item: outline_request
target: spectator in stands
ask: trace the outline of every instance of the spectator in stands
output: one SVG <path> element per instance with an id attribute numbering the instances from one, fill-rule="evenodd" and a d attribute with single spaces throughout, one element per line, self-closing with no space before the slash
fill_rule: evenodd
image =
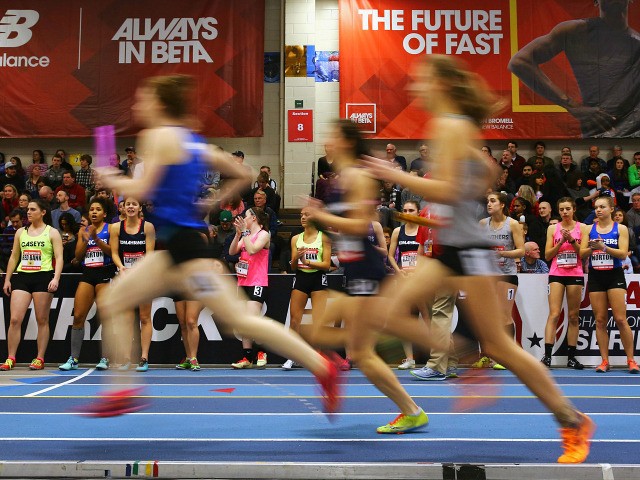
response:
<path id="1" fill-rule="evenodd" d="M 495 191 L 504 191 L 513 196 L 516 191 L 516 186 L 514 180 L 510 177 L 512 169 L 511 167 L 504 165 L 498 165 L 502 168 L 501 174 L 496 180 Z"/>
<path id="2" fill-rule="evenodd" d="M 117 211 L 117 215 L 113 216 L 109 222 L 111 224 L 118 223 L 122 221 L 126 220 L 125 204 L 125 200 L 121 200 L 118 202 Z"/>
<path id="3" fill-rule="evenodd" d="M 62 163 L 62 158 L 57 154 L 52 157 L 52 163 L 48 170 L 43 175 L 46 180 L 47 185 L 53 189 L 57 189 L 62 183 L 63 173 L 69 171 L 61 167 Z"/>
<path id="4" fill-rule="evenodd" d="M 74 181 L 76 177 L 75 172 L 71 171 L 72 172 L 64 172 L 63 177 L 63 184 L 54 190 L 57 192 L 63 190 L 69 195 L 69 206 L 79 211 L 85 210 L 86 198 L 85 189 Z"/>
<path id="5" fill-rule="evenodd" d="M 58 202 L 59 206 L 51 212 L 52 220 L 52 224 L 57 228 L 59 224 L 59 220 L 62 214 L 67 213 L 71 214 L 74 219 L 74 223 L 80 223 L 81 219 L 81 215 L 79 211 L 69 206 L 69 197 L 66 191 L 61 190 L 56 193 L 56 198 Z"/>
<path id="6" fill-rule="evenodd" d="M 583 184 L 583 180 L 582 176 L 579 172 L 575 171 L 568 176 L 567 183 L 569 193 L 576 203 L 576 216 L 579 221 L 583 222 L 592 212 L 592 202 L 599 194 L 595 189 L 592 194 Z"/>
<path id="7" fill-rule="evenodd" d="M 417 171 L 419 176 L 424 176 L 427 172 L 427 168 L 431 161 L 430 158 L 430 153 L 428 145 L 424 143 L 419 146 L 419 157 L 412 161 L 409 167 L 409 171 Z"/>
<path id="8" fill-rule="evenodd" d="M 614 207 L 616 204 L 616 195 L 615 191 L 611 187 L 610 177 L 604 173 L 599 175 L 596 179 L 596 186 L 595 190 L 597 190 L 599 194 L 594 200 L 593 204 L 595 207 L 595 199 L 600 196 L 607 196 L 612 197 L 614 202 Z M 593 189 L 590 193 L 594 193 Z"/>
<path id="9" fill-rule="evenodd" d="M 333 160 L 333 146 L 325 144 L 325 156 L 319 158 L 317 168 L 318 179 L 324 179 L 328 178 L 328 173 L 334 173 L 332 168 Z"/>
<path id="10" fill-rule="evenodd" d="M 30 175 L 27 179 L 24 185 L 25 185 L 24 191 L 30 195 L 33 198 L 37 197 L 40 188 L 40 184 L 44 179 L 45 184 L 49 186 L 49 182 L 42 176 L 46 172 L 45 165 L 36 164 L 32 166 Z"/>
<path id="11" fill-rule="evenodd" d="M 596 160 L 599 166 L 600 173 L 607 170 L 607 164 L 605 160 L 599 157 L 600 151 L 598 146 L 589 146 L 589 155 L 581 161 L 581 169 L 585 177 L 591 168 L 590 161 Z"/>
<path id="12" fill-rule="evenodd" d="M 54 225 L 59 231 L 61 235 L 63 247 L 63 258 L 64 260 L 63 273 L 80 273 L 81 269 L 79 265 L 75 265 L 71 262 L 75 257 L 75 250 L 77 243 L 77 239 L 78 231 L 80 227 L 80 223 L 77 223 L 73 216 L 70 213 L 66 212 L 59 215 L 58 223 Z"/>
<path id="13" fill-rule="evenodd" d="M 526 159 L 517 153 L 518 147 L 518 142 L 512 140 L 507 143 L 507 149 L 510 154 L 512 168 L 510 168 L 510 177 L 516 182 L 522 175 L 522 169 L 526 163 Z"/>
<path id="14" fill-rule="evenodd" d="M 545 177 L 545 182 L 543 186 L 543 196 L 541 200 L 545 201 L 556 208 L 557 203 L 560 198 L 568 196 L 568 193 L 566 185 L 560 176 L 558 169 L 545 167 L 543 170 Z"/>
<path id="15" fill-rule="evenodd" d="M 48 203 L 52 210 L 59 207 L 56 197 L 55 199 L 55 194 L 51 188 L 47 186 L 42 186 L 39 190 L 38 194 L 40 198 Z"/>
<path id="16" fill-rule="evenodd" d="M 520 260 L 520 273 L 549 273 L 549 269 L 546 263 L 540 259 L 541 255 L 539 246 L 534 242 L 531 241 L 524 244 L 525 252 L 524 256 Z"/>
<path id="17" fill-rule="evenodd" d="M 612 187 L 616 193 L 617 204 L 624 209 L 628 208 L 628 200 L 625 195 L 630 189 L 629 181 L 627 172 L 630 167 L 626 168 L 622 159 L 618 158 L 615 162 L 612 170 L 608 172 Z"/>
<path id="18" fill-rule="evenodd" d="M 260 172 L 257 177 L 256 187 L 252 189 L 252 201 L 246 206 L 254 206 L 253 198 L 258 190 L 263 191 L 266 195 L 266 205 L 274 211 L 279 210 L 279 205 L 278 199 L 274 190 L 269 184 L 269 178 L 268 174 L 264 172 Z"/>
<path id="19" fill-rule="evenodd" d="M 21 211 L 18 209 L 14 209 L 9 215 L 10 224 L 2 231 L 2 236 L 0 239 L 0 268 L 2 271 L 6 271 L 8 262 L 11 255 L 16 231 L 23 227 Z"/>
<path id="20" fill-rule="evenodd" d="M 534 207 L 534 211 L 536 210 L 535 206 L 544 194 L 543 189 L 546 178 L 543 172 L 537 171 L 531 175 L 529 179 L 529 186 L 533 191 L 535 202 L 533 202 L 528 197 L 527 199 Z M 526 168 L 530 166 L 525 166 Z"/>
<path id="21" fill-rule="evenodd" d="M 95 188 L 95 170 L 91 167 L 92 163 L 92 156 L 88 154 L 83 154 L 80 158 L 80 169 L 76 173 L 76 183 L 84 188 L 86 196 L 90 197 L 94 194 Z"/>
<path id="22" fill-rule="evenodd" d="M 542 141 L 537 141 L 534 145 L 534 149 L 536 153 L 535 155 L 531 157 L 527 160 L 526 164 L 533 168 L 535 164 L 536 159 L 539 158 L 543 160 L 543 167 L 555 167 L 554 161 L 549 157 L 545 155 L 546 148 L 546 144 Z"/>
<path id="23" fill-rule="evenodd" d="M 236 231 L 230 247 L 230 254 L 240 254 L 240 259 L 236 265 L 236 270 L 238 285 L 248 298 L 248 313 L 256 316 L 260 315 L 266 296 L 269 281 L 268 277 L 269 263 L 269 247 L 271 239 L 268 229 L 268 220 L 267 215 L 261 207 L 252 207 L 246 211 L 244 217 L 237 217 L 234 224 Z M 257 368 L 265 368 L 267 364 L 267 354 L 259 350 L 254 357 L 253 341 L 251 338 L 242 338 L 243 358 L 237 362 L 231 364 L 234 369 L 240 369 L 251 368 L 255 362 Z"/>
<path id="24" fill-rule="evenodd" d="M 530 181 L 534 171 L 534 167 L 531 165 L 526 164 L 523 168 L 522 177 L 516 182 L 516 186 L 518 190 L 522 185 L 527 185 L 531 186 L 531 182 Z"/>
<path id="25" fill-rule="evenodd" d="M 525 199 L 532 205 L 532 209 L 535 213 L 537 211 L 538 201 L 534 192 L 533 188 L 527 185 L 522 185 L 516 193 L 516 197 L 520 197 Z M 511 213 L 511 206 L 509 210 Z"/>
<path id="26" fill-rule="evenodd" d="M 630 166 L 627 173 L 628 173 L 629 186 L 632 189 L 636 188 L 640 186 L 640 150 L 634 153 L 633 161 L 634 159 L 634 164 Z"/>
<path id="27" fill-rule="evenodd" d="M 33 165 L 39 164 L 43 165 L 47 165 L 44 154 L 42 150 L 36 149 L 38 150 L 33 150 L 32 157 L 32 164 L 27 167 L 25 172 L 26 176 L 30 176 L 30 171 Z"/>
<path id="28" fill-rule="evenodd" d="M 245 154 L 241 151 L 238 150 L 232 153 L 233 159 L 240 165 L 249 173 L 251 177 L 254 177 L 253 170 L 250 165 L 244 163 L 245 158 Z M 246 206 L 252 205 L 253 193 L 252 182 L 248 181 L 246 189 L 241 190 L 241 195 L 244 202 Z"/>
<path id="29" fill-rule="evenodd" d="M 275 242 L 275 238 L 277 234 L 279 224 L 277 214 L 266 204 L 267 200 L 267 196 L 265 192 L 261 190 L 257 190 L 254 195 L 254 206 L 262 209 L 268 217 L 268 224 L 269 228 L 268 230 L 271 234 L 273 244 Z"/>
<path id="30" fill-rule="evenodd" d="M 382 226 L 385 227 L 395 228 L 397 226 L 397 222 L 393 216 L 394 212 L 399 212 L 401 208 L 400 201 L 401 203 L 401 192 L 391 181 L 384 181 L 380 190 L 380 203 L 377 208 L 378 212 L 379 220 Z"/>
<path id="31" fill-rule="evenodd" d="M 20 157 L 14 156 L 10 157 L 10 161 L 16 165 L 16 174 L 21 178 L 26 178 L 26 174 L 25 170 L 22 165 L 22 163 Z M 4 171 L 4 162 L 2 165 Z"/>
<path id="32" fill-rule="evenodd" d="M 138 165 L 142 163 L 142 159 L 138 157 L 136 152 L 135 147 L 130 146 L 130 147 L 125 148 L 126 157 L 124 161 L 120 165 L 120 167 L 124 172 L 126 176 L 133 177 L 134 173 Z"/>
<path id="33" fill-rule="evenodd" d="M 487 159 L 492 160 L 495 164 L 496 162 L 497 165 L 498 161 L 492 154 L 492 149 L 487 145 L 483 145 L 481 148 L 481 152 Z"/>
<path id="34" fill-rule="evenodd" d="M 3 290 L 6 296 L 10 296 L 10 324 L 7 334 L 7 344 L 8 356 L 0 370 L 5 371 L 13 369 L 21 336 L 23 319 L 32 302 L 37 324 L 37 354 L 28 367 L 32 370 L 41 370 L 45 368 L 44 359 L 50 335 L 49 328 L 49 317 L 53 295 L 57 291 L 63 266 L 61 237 L 58 231 L 51 227 L 46 204 L 41 201 L 32 201 L 29 205 L 29 215 L 32 223 L 28 229 L 22 228 L 16 232 L 11 256 L 8 263 Z"/>
<path id="35" fill-rule="evenodd" d="M 423 197 L 410 191 L 408 187 L 402 189 L 400 197 L 400 209 L 402 210 L 406 202 L 415 202 L 418 206 L 418 211 Z M 412 167 L 410 171 L 409 170 L 410 175 L 416 175 L 416 176 L 420 175 L 421 170 L 417 170 Z"/>
<path id="36" fill-rule="evenodd" d="M 1 202 L 2 209 L 2 218 L 4 226 L 8 225 L 9 219 L 9 215 L 14 209 L 18 207 L 19 197 L 18 191 L 16 187 L 11 184 L 4 185 L 2 203 Z"/>
<path id="37" fill-rule="evenodd" d="M 390 143 L 386 147 L 386 156 L 387 160 L 401 167 L 405 171 L 407 170 L 407 166 L 406 157 L 397 155 L 397 149 L 395 145 Z"/>
<path id="38" fill-rule="evenodd" d="M 607 161 L 607 169 L 604 171 L 609 171 L 613 170 L 616 160 L 620 159 L 623 161 L 625 169 L 629 169 L 630 165 L 629 161 L 622 156 L 622 147 L 616 144 L 612 149 L 612 158 Z"/>
<path id="39" fill-rule="evenodd" d="M 10 184 L 22 187 L 25 183 L 24 177 L 19 176 L 17 173 L 17 167 L 15 163 L 11 160 L 5 163 L 5 173 L 0 179 L 0 188 L 3 189 L 5 185 Z"/>
<path id="40" fill-rule="evenodd" d="M 517 220 L 523 227 L 526 231 L 525 236 L 525 240 L 530 241 L 534 241 L 538 244 L 545 241 L 546 237 L 546 231 L 544 226 L 538 217 L 533 214 L 532 207 L 530 203 L 525 199 L 517 196 L 513 201 L 513 212 L 511 213 L 511 217 Z"/>
<path id="41" fill-rule="evenodd" d="M 591 181 L 595 186 L 596 179 L 600 174 L 605 172 L 605 170 L 602 170 L 598 159 L 589 159 L 589 167 L 585 175 L 584 180 L 587 185 Z M 605 165 L 606 168 L 606 162 Z"/>
<path id="42" fill-rule="evenodd" d="M 338 178 L 336 173 L 331 171 L 327 171 L 323 176 L 318 178 L 316 182 L 315 194 L 315 198 L 320 200 L 326 204 L 332 191 L 336 184 Z"/>
<path id="43" fill-rule="evenodd" d="M 563 182 L 566 184 L 567 175 L 577 169 L 577 165 L 573 161 L 571 154 L 562 154 L 561 156 L 560 163 L 558 167 L 558 171 Z"/>
<path id="44" fill-rule="evenodd" d="M 266 173 L 268 175 L 268 179 L 267 184 L 272 188 L 274 192 L 277 192 L 277 185 L 276 181 L 271 178 L 271 170 L 269 166 L 264 166 L 264 165 L 260 167 L 260 172 Z M 254 189 L 259 186 L 258 182 L 256 181 L 253 186 Z"/>
<path id="45" fill-rule="evenodd" d="M 226 210 L 230 212 L 233 218 L 243 213 L 245 209 L 245 205 L 239 193 L 234 193 L 227 202 L 220 204 L 221 211 Z M 211 218 L 210 221 L 211 224 L 218 224 L 219 219 Z"/>
<path id="46" fill-rule="evenodd" d="M 69 171 L 73 170 L 73 166 L 68 162 L 67 154 L 65 150 L 63 149 L 60 149 L 56 150 L 55 155 L 58 155 L 62 159 L 61 166 L 64 169 Z"/>
<path id="47" fill-rule="evenodd" d="M 221 258 L 223 253 L 223 248 L 228 236 L 234 234 L 235 230 L 233 223 L 234 214 L 227 210 L 221 210 L 219 213 L 219 226 L 213 225 L 211 227 L 211 235 L 210 242 L 213 252 L 213 258 Z"/>
<path id="48" fill-rule="evenodd" d="M 18 210 L 21 212 L 22 222 L 24 226 L 28 226 L 30 223 L 27 216 L 28 204 L 32 198 L 28 193 L 23 193 L 19 196 L 18 205 Z"/>

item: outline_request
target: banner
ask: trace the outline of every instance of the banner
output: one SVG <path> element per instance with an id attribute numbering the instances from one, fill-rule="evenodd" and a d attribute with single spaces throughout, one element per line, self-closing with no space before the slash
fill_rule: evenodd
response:
<path id="1" fill-rule="evenodd" d="M 548 275 L 518 274 L 519 282 L 513 314 L 516 331 L 516 341 L 536 358 L 541 358 L 544 352 L 544 332 L 548 314 L 547 289 Z M 48 364 L 63 363 L 69 356 L 71 326 L 73 322 L 74 297 L 80 274 L 63 274 L 59 289 L 53 300 L 50 315 L 50 327 L 51 337 L 47 351 L 46 360 Z M 150 352 L 150 362 L 160 364 L 174 364 L 184 357 L 184 350 L 174 304 L 170 298 L 163 297 L 154 300 L 152 308 L 153 335 Z M 215 312 L 204 309 L 199 316 L 200 336 L 198 358 L 201 363 L 228 364 L 239 359 L 242 352 L 240 339 L 223 337 L 215 321 Z M 295 275 L 270 275 L 266 301 L 262 313 L 287 326 L 290 318 L 289 305 L 290 294 Z M 577 349 L 578 358 L 586 365 L 599 365 L 601 361 L 595 334 L 595 323 L 587 292 L 583 290 L 583 298 L 581 303 Z M 627 278 L 627 320 L 633 333 L 635 353 L 640 349 L 640 275 L 631 275 Z M 98 362 L 100 354 L 101 326 L 94 305 L 90 310 L 85 327 L 85 335 L 80 359 L 82 363 Z M 36 354 L 37 325 L 32 304 L 26 313 L 22 326 L 22 339 L 16 361 L 27 364 Z M 558 323 L 553 361 L 555 366 L 566 366 L 567 309 L 565 304 Z M 619 331 L 609 313 L 607 328 L 610 336 L 609 350 L 611 365 L 626 365 L 626 358 L 621 344 Z M 9 299 L 3 293 L 0 297 L 0 357 L 6 358 L 7 349 L 6 336 L 10 315 Z M 328 276 L 329 288 L 342 291 L 343 279 L 341 275 L 332 274 Z M 283 362 L 282 358 L 268 352 L 271 365 Z M 309 323 L 311 303 L 307 303 L 303 323 Z M 452 327 L 455 331 L 458 315 L 456 310 Z"/>
<path id="2" fill-rule="evenodd" d="M 357 123 L 375 139 L 422 139 L 431 136 L 424 131 L 428 117 L 406 92 L 416 62 L 432 54 L 445 54 L 461 59 L 486 80 L 490 86 L 506 103 L 506 108 L 481 126 L 487 139 L 555 139 L 589 137 L 639 137 L 640 132 L 640 41 L 637 32 L 625 28 L 627 20 L 632 30 L 640 28 L 640 6 L 627 1 L 611 2 L 592 2 L 581 0 L 494 0 L 480 3 L 473 0 L 403 0 L 339 0 L 340 16 L 340 94 L 341 116 Z"/>
<path id="3" fill-rule="evenodd" d="M 135 90 L 142 79 L 150 76 L 180 73 L 192 75 L 198 80 L 196 106 L 204 135 L 219 137 L 262 136 L 263 129 L 264 0 L 245 0 L 238 2 L 223 0 L 194 0 L 187 2 L 161 2 L 150 0 L 103 0 L 98 2 L 83 0 L 7 0 L 0 5 L 0 102 L 2 106 L 0 132 L 1 137 L 89 137 L 94 126 L 114 124 L 118 136 L 135 134 L 140 128 L 132 123 L 131 112 Z"/>

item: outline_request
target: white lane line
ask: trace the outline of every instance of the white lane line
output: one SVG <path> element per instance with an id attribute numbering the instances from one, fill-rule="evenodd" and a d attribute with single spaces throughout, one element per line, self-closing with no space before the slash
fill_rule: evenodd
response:
<path id="1" fill-rule="evenodd" d="M 38 395 L 55 389 L 75 382 L 89 375 L 96 370 L 93 368 L 91 368 L 82 374 L 64 382 L 60 383 L 32 393 L 24 395 L 24 397 L 34 397 Z"/>
<path id="2" fill-rule="evenodd" d="M 201 443 L 208 442 L 254 442 L 258 440 L 262 442 L 294 442 L 299 443 L 303 442 L 322 443 L 349 442 L 421 442 L 425 443 L 438 442 L 465 442 L 484 443 L 488 442 L 497 443 L 511 442 L 528 443 L 558 443 L 562 441 L 556 438 L 548 439 L 498 438 L 494 439 L 478 438 L 421 438 L 412 433 L 411 435 L 402 435 L 402 437 L 395 435 L 378 438 L 302 438 L 298 437 L 290 438 L 248 438 L 244 437 L 238 438 L 156 438 L 148 437 L 132 438 L 110 437 L 72 437 L 60 438 L 36 437 L 0 437 L 0 441 L 23 442 L 39 441 L 44 442 L 74 442 L 81 441 L 112 442 L 197 442 Z M 592 439 L 591 443 L 640 443 L 640 439 Z"/>

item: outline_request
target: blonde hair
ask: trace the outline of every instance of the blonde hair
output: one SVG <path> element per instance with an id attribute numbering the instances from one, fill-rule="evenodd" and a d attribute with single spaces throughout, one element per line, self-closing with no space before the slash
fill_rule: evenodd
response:
<path id="1" fill-rule="evenodd" d="M 534 191 L 532 187 L 528 185 L 521 185 L 518 190 L 516 196 L 519 197 L 526 199 L 528 201 L 533 205 L 537 202 L 537 199 Z"/>

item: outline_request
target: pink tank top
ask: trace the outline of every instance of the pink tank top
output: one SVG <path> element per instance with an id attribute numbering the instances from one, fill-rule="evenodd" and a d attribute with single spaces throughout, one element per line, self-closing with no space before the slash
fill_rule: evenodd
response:
<path id="1" fill-rule="evenodd" d="M 552 260 L 549 274 L 556 276 L 583 276 L 582 262 L 578 253 L 576 253 L 572 245 L 566 242 L 561 245 L 557 254 Z M 563 241 L 561 230 L 561 225 L 559 222 L 555 227 L 553 238 L 554 246 Z M 571 236 L 580 244 L 581 238 L 580 222 L 576 222 L 575 228 L 571 231 Z"/>
<path id="2" fill-rule="evenodd" d="M 268 286 L 268 274 L 269 252 L 269 248 L 264 248 L 252 255 L 247 252 L 243 241 L 241 248 L 240 259 L 236 265 L 236 272 L 239 286 Z M 260 234 L 269 235 L 265 230 L 260 230 L 250 239 L 254 244 Z"/>

